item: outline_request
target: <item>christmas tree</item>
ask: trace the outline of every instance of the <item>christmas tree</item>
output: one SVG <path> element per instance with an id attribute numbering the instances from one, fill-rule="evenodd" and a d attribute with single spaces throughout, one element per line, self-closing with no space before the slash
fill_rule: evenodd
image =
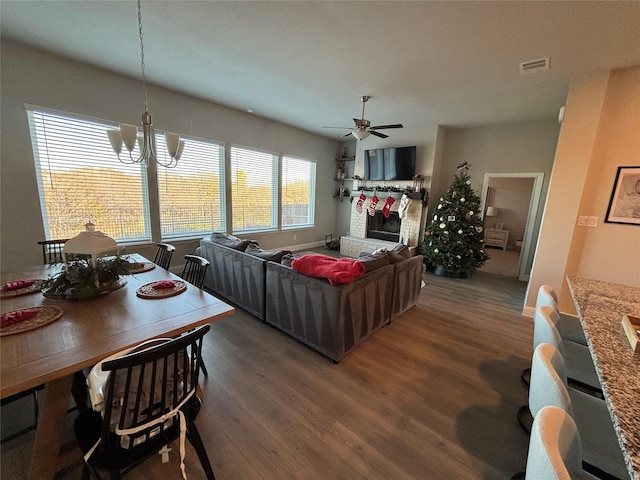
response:
<path id="1" fill-rule="evenodd" d="M 424 239 L 420 246 L 420 250 L 429 269 L 439 274 L 456 277 L 465 277 L 471 274 L 489 258 L 483 249 L 484 239 L 482 220 L 480 213 L 480 199 L 472 189 L 467 162 L 459 166 L 453 182 L 445 194 L 441 198 L 435 209 L 434 215 L 426 229 Z"/>

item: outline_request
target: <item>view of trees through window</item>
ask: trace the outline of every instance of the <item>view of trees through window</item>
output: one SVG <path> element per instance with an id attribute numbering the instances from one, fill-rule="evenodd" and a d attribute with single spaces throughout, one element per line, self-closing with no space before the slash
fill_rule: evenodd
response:
<path id="1" fill-rule="evenodd" d="M 146 166 L 139 164 L 124 164 L 119 162 L 109 143 L 106 131 L 115 127 L 92 119 L 70 117 L 60 112 L 28 110 L 46 239 L 73 237 L 83 230 L 85 222 L 93 222 L 98 229 L 120 242 L 151 242 L 150 192 L 157 188 L 160 231 L 163 239 L 195 237 L 214 231 L 224 231 L 226 227 L 224 145 L 185 137 L 185 147 L 177 169 L 158 168 L 158 185 L 148 185 Z M 278 225 L 278 155 L 232 146 L 231 151 L 232 223 L 234 232 L 276 229 Z M 285 157 L 282 162 L 281 226 L 287 227 L 313 224 L 315 188 L 315 162 Z M 164 135 L 155 135 L 157 155 L 165 155 Z M 137 145 L 132 154 L 134 158 L 139 155 Z M 129 156 L 125 149 L 121 155 Z"/>

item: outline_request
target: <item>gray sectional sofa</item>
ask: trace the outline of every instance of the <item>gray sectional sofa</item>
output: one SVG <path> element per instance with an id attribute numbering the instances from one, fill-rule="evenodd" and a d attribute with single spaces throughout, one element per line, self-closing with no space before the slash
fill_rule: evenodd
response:
<path id="1" fill-rule="evenodd" d="M 197 253 L 211 261 L 204 284 L 215 294 L 304 343 L 337 362 L 379 329 L 416 304 L 425 270 L 422 256 L 409 257 L 383 254 L 369 258 L 361 258 L 367 269 L 365 274 L 348 283 L 332 286 L 326 279 L 307 276 L 279 262 L 287 252 L 256 252 L 257 246 L 249 246 L 250 254 L 242 250 L 251 243 L 237 239 L 227 242 L 222 233 L 201 239 Z"/>

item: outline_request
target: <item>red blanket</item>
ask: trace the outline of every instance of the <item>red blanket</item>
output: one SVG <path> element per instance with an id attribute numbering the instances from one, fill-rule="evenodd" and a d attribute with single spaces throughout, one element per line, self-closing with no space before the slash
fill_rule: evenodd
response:
<path id="1" fill-rule="evenodd" d="M 354 259 L 342 258 L 339 259 L 319 254 L 308 254 L 293 260 L 291 264 L 292 269 L 302 274 L 314 277 L 327 279 L 331 285 L 345 284 L 364 274 L 365 272 L 365 267 L 363 263 Z"/>

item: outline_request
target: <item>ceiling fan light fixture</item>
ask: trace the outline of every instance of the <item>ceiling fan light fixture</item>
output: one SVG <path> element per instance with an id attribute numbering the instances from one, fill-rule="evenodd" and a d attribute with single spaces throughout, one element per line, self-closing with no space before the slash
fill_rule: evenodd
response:
<path id="1" fill-rule="evenodd" d="M 370 134 L 370 132 L 365 130 L 356 130 L 352 132 L 352 134 L 355 138 L 359 140 L 363 140 L 367 138 Z"/>

